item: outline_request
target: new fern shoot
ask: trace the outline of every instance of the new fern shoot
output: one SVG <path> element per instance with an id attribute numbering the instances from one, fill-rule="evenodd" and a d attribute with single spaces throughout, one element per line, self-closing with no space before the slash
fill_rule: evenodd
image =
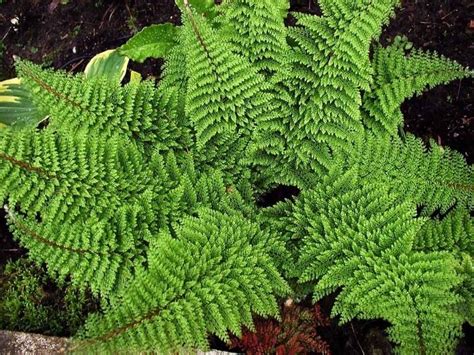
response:
<path id="1" fill-rule="evenodd" d="M 402 102 L 430 87 L 473 76 L 473 72 L 438 54 L 409 48 L 401 38 L 385 48 L 376 42 L 400 1 L 394 0 L 319 0 L 322 16 L 294 13 L 296 25 L 285 26 L 289 5 L 288 0 L 225 0 L 219 5 L 203 0 L 176 1 L 182 12 L 182 25 L 172 28 L 170 24 L 152 27 L 153 34 L 166 30 L 167 36 L 149 36 L 146 29 L 121 49 L 124 54 L 144 60 L 143 40 L 154 47 L 149 55 L 164 57 L 164 70 L 159 82 L 134 80 L 122 85 L 117 80 L 45 69 L 23 60 L 16 65 L 22 88 L 28 91 L 36 110 L 49 121 L 40 128 L 13 126 L 0 130 L 0 198 L 6 206 L 10 228 L 33 262 L 46 264 L 51 277 L 70 280 L 75 287 L 89 289 L 101 299 L 102 311 L 90 315 L 76 335 L 71 352 L 157 351 L 167 353 L 208 349 L 207 335 L 213 334 L 226 341 L 242 334 L 243 329 L 254 330 L 253 316 L 279 318 L 279 303 L 285 297 L 301 298 L 310 295 L 316 301 L 331 293 L 338 294 L 331 314 L 343 323 L 355 319 L 383 319 L 391 323 L 387 332 L 401 354 L 430 354 L 453 353 L 464 322 L 474 322 L 473 279 L 473 242 L 474 170 L 459 153 L 431 142 L 429 146 L 410 134 L 403 134 Z M 258 195 L 280 184 L 296 186 L 301 192 L 294 201 L 286 200 L 267 208 L 257 206 Z"/>

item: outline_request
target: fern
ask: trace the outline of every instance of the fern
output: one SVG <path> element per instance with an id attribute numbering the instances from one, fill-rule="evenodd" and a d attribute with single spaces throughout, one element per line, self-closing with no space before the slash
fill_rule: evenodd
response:
<path id="1" fill-rule="evenodd" d="M 289 48 L 286 42 L 286 29 L 284 23 L 284 18 L 288 9 L 288 2 L 282 0 L 274 1 L 266 0 L 257 2 L 249 0 L 228 0 L 220 7 L 223 15 L 224 30 L 229 32 L 229 40 L 236 48 L 236 52 L 247 58 L 249 62 L 259 69 L 263 74 L 270 75 L 278 71 L 283 61 L 286 52 Z"/>
<path id="2" fill-rule="evenodd" d="M 460 208 L 456 208 L 441 219 L 432 219 L 426 222 L 415 238 L 415 248 L 419 250 L 425 250 L 440 251 L 444 250 L 453 251 L 465 252 L 473 256 L 474 251 L 471 238 L 474 233 L 474 223 L 467 210 Z"/>
<path id="3" fill-rule="evenodd" d="M 359 141 L 358 148 L 353 151 L 354 160 L 350 158 L 346 160 L 348 170 L 356 169 L 360 178 L 375 181 L 383 181 L 403 196 L 403 200 L 410 200 L 423 208 L 423 214 L 428 215 L 439 209 L 444 212 L 456 204 L 472 209 L 474 205 L 473 172 L 472 166 L 467 165 L 462 155 L 447 148 L 443 148 L 432 142 L 428 151 L 423 142 L 412 135 L 408 135 L 403 139 L 396 137 L 376 137 L 369 134 Z"/>
<path id="4" fill-rule="evenodd" d="M 457 269 L 459 263 L 447 252 L 411 252 L 415 238 L 422 225 L 422 220 L 412 219 L 415 212 L 408 203 L 398 205 L 393 203 L 398 198 L 380 186 L 368 184 L 363 187 L 346 191 L 340 188 L 322 187 L 308 193 L 296 204 L 289 230 L 297 235 L 302 241 L 302 252 L 298 262 L 301 271 L 300 282 L 319 280 L 314 287 L 314 300 L 318 299 L 341 288 L 331 314 L 341 316 L 341 323 L 354 318 L 384 318 L 392 324 L 389 333 L 392 340 L 400 345 L 399 351 L 403 353 L 432 353 L 452 351 L 457 338 L 460 334 L 465 315 L 462 311 L 467 305 L 456 291 L 462 281 Z"/>
<path id="5" fill-rule="evenodd" d="M 263 76 L 259 75 L 253 67 L 244 59 L 231 51 L 232 46 L 221 38 L 202 16 L 187 8 L 184 15 L 185 24 L 183 29 L 185 40 L 183 44 L 187 50 L 187 76 L 186 115 L 193 121 L 196 132 L 196 143 L 199 151 L 206 149 L 206 155 L 207 163 L 212 160 L 216 164 L 223 159 L 233 162 L 232 166 L 238 166 L 241 159 L 245 158 L 245 151 L 252 128 L 255 124 L 256 118 L 269 115 L 269 95 L 265 92 L 266 86 Z"/>
<path id="6" fill-rule="evenodd" d="M 129 83 L 123 87 L 102 77 L 86 79 L 83 75 L 72 76 L 61 72 L 42 70 L 37 66 L 30 63 L 19 61 L 17 65 L 18 74 L 23 80 L 24 85 L 33 93 L 34 102 L 42 112 L 48 113 L 52 127 L 74 130 L 96 130 L 107 136 L 118 134 L 127 135 L 142 143 L 151 143 L 160 142 L 166 149 L 176 146 L 176 141 L 180 136 L 180 132 L 173 121 L 167 120 L 156 103 L 157 99 L 157 93 L 154 83 L 150 81 L 145 81 L 138 83 Z"/>
<path id="7" fill-rule="evenodd" d="M 127 276 L 142 243 L 158 227 L 154 220 L 157 209 L 150 204 L 160 190 L 153 180 L 155 162 L 145 163 L 144 158 L 133 144 L 116 137 L 109 138 L 95 137 L 77 131 L 75 135 L 59 135 L 54 132 L 47 130 L 39 133 L 3 131 L 1 139 L 2 179 L 1 197 L 8 203 L 10 221 L 15 234 L 30 251 L 30 256 L 37 261 L 46 262 L 51 269 L 63 275 L 72 274 L 75 283 L 89 283 L 93 290 L 108 293 L 123 276 Z M 149 165 L 146 170 L 142 165 Z"/>
<path id="8" fill-rule="evenodd" d="M 471 76 L 473 72 L 437 54 L 405 49 L 408 43 L 399 39 L 389 46 L 372 45 L 400 1 L 392 0 L 320 0 L 322 16 L 292 14 L 298 22 L 294 27 L 284 25 L 289 1 L 226 0 L 219 6 L 210 1 L 179 0 L 183 24 L 176 29 L 166 25 L 176 37 L 166 45 L 163 75 L 157 84 L 149 80 L 121 85 L 115 81 L 43 69 L 24 60 L 16 63 L 23 91 L 33 98 L 32 108 L 48 117 L 40 129 L 13 127 L 0 131 L 0 198 L 6 205 L 10 228 L 35 262 L 46 264 L 51 275 L 100 295 L 102 310 L 90 316 L 75 340 L 74 351 L 83 352 L 157 351 L 167 353 L 208 348 L 207 334 L 214 334 L 227 342 L 230 333 L 240 337 L 242 325 L 253 331 L 253 314 L 278 318 L 280 296 L 302 298 L 312 293 L 314 301 L 337 292 L 332 314 L 344 323 L 354 319 L 385 319 L 391 324 L 387 332 L 401 354 L 452 353 L 464 322 L 473 322 L 472 210 L 474 205 L 473 169 L 460 154 L 431 142 L 429 147 L 412 135 L 403 133 L 400 105 L 406 99 L 436 85 Z M 279 183 L 295 185 L 302 193 L 267 209 L 257 206 L 258 195 Z"/>
<path id="9" fill-rule="evenodd" d="M 261 138 L 254 149 L 259 163 L 269 165 L 281 174 L 288 175 L 283 177 L 289 183 L 301 183 L 299 178 L 307 169 L 320 173 L 328 169 L 334 148 L 343 152 L 351 151 L 353 142 L 362 129 L 360 108 L 361 102 L 361 90 L 370 88 L 372 69 L 368 54 L 371 40 L 377 36 L 398 1 L 388 0 L 384 1 L 338 1 L 334 4 L 329 1 L 320 2 L 324 16 L 320 17 L 300 14 L 296 15 L 299 26 L 288 29 L 288 35 L 294 45 L 286 61 L 276 76 L 281 85 L 279 96 L 281 115 L 275 117 L 276 122 L 267 122 L 263 120 Z M 282 172 L 278 165 L 286 167 Z"/>
<path id="10" fill-rule="evenodd" d="M 279 275 L 266 251 L 265 242 L 266 238 L 255 224 L 246 220 L 237 213 L 226 215 L 210 210 L 199 210 L 199 217 L 187 217 L 174 227 L 175 238 L 165 231 L 151 246 L 148 257 L 149 266 L 147 271 L 141 271 L 130 285 L 111 302 L 120 308 L 110 307 L 102 318 L 89 318 L 84 336 L 91 337 L 78 344 L 80 350 L 93 349 L 103 351 L 125 348 L 132 350 L 160 349 L 163 353 L 175 349 L 207 348 L 206 333 L 214 333 L 226 341 L 228 329 L 235 334 L 240 334 L 240 324 L 252 327 L 252 312 L 265 316 L 278 316 L 277 302 L 271 294 L 283 294 L 289 290 L 286 283 Z"/>
<path id="11" fill-rule="evenodd" d="M 427 87 L 431 88 L 437 85 L 468 76 L 469 72 L 458 64 L 434 53 L 429 53 L 414 49 L 406 52 L 405 48 L 410 45 L 407 41 L 399 38 L 390 46 L 385 48 L 380 46 L 375 49 L 373 63 L 375 73 L 371 91 L 364 94 L 363 98 L 364 124 L 379 134 L 388 133 L 392 135 L 397 134 L 397 128 L 404 122 L 400 107 L 404 100 L 415 94 L 419 94 Z"/>

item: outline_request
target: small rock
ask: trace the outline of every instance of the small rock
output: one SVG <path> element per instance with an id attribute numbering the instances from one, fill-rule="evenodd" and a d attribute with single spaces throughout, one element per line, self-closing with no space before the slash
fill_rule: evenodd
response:
<path id="1" fill-rule="evenodd" d="M 50 354 L 54 355 L 59 354 L 65 354 L 69 340 L 66 338 L 47 336 L 37 334 L 9 331 L 0 331 L 0 354 L 29 354 Z"/>

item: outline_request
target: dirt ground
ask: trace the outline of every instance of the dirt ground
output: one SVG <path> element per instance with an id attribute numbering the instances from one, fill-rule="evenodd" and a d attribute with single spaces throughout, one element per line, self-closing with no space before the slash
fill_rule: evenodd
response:
<path id="1" fill-rule="evenodd" d="M 49 66 L 74 72 L 83 70 L 89 59 L 101 51 L 119 46 L 143 27 L 154 23 L 167 22 L 180 23 L 180 17 L 173 0 L 115 0 L 0 0 L 0 81 L 15 76 L 12 64 L 12 56 L 16 55 Z M 470 0 L 403 0 L 396 17 L 388 26 L 381 39 L 381 43 L 387 43 L 397 34 L 405 35 L 416 47 L 434 51 L 457 61 L 465 66 L 474 67 L 474 2 Z M 431 139 L 462 152 L 470 163 L 474 163 L 474 80 L 463 80 L 436 88 L 420 96 L 407 101 L 403 106 L 405 117 L 405 129 L 426 140 Z M 324 334 L 336 354 L 361 354 L 366 353 L 389 354 L 392 350 L 383 333 L 385 323 L 375 321 L 371 322 L 354 322 L 344 327 L 331 326 Z M 11 238 L 3 221 L 0 225 L 0 264 L 9 259 L 15 259 L 26 253 Z M 132 68 L 147 76 L 159 77 L 161 61 L 148 59 L 144 64 L 132 64 Z M 311 0 L 291 0 L 291 10 L 319 13 L 317 5 Z M 472 354 L 474 346 L 465 339 L 458 349 L 460 354 Z M 469 338 L 474 339 L 472 328 L 466 327 L 465 331 Z M 332 300 L 326 299 L 327 309 Z"/>
<path id="2" fill-rule="evenodd" d="M 0 77 L 9 78 L 15 76 L 12 66 L 12 54 L 35 62 L 72 71 L 82 70 L 91 57 L 101 51 L 119 46 L 144 26 L 154 23 L 167 22 L 179 23 L 180 17 L 173 0 L 152 1 L 148 0 L 123 0 L 119 1 L 97 0 L 93 1 L 79 0 L 4 0 L 0 7 L 0 52 L 4 53 L 1 64 Z M 395 18 L 387 28 L 381 40 L 385 43 L 397 34 L 404 34 L 418 47 L 428 50 L 434 50 L 467 66 L 474 67 L 474 23 L 470 25 L 474 18 L 474 2 L 467 0 L 404 0 Z M 406 102 L 403 107 L 406 121 L 405 129 L 427 140 L 431 138 L 441 144 L 460 150 L 472 164 L 474 160 L 474 80 L 463 80 L 440 87 Z M 318 13 L 319 9 L 313 0 L 291 0 L 292 10 Z M 161 61 L 149 60 L 142 65 L 133 65 L 145 75 L 159 76 Z"/>

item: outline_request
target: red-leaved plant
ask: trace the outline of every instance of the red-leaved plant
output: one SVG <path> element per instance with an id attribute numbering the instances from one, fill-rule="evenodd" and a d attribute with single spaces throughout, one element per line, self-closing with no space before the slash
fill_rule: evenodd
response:
<path id="1" fill-rule="evenodd" d="M 311 308 L 306 308 L 287 301 L 283 307 L 281 323 L 274 319 L 266 319 L 258 317 L 255 320 L 255 331 L 244 330 L 241 338 L 231 337 L 231 348 L 238 349 L 252 355 L 274 354 L 281 355 L 290 355 L 314 353 L 327 354 L 331 353 L 328 343 L 323 340 L 318 334 L 317 327 L 329 326 L 330 323 L 329 318 L 322 313 L 318 303 Z"/>

